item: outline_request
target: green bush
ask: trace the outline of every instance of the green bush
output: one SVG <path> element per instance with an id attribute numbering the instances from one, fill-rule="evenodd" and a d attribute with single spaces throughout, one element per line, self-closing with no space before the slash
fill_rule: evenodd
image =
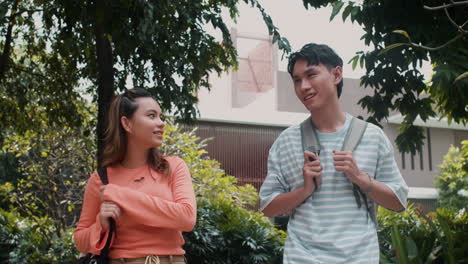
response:
<path id="1" fill-rule="evenodd" d="M 248 263 L 254 264 L 265 263 L 282 263 L 283 246 L 285 238 L 285 233 L 275 228 L 273 225 L 263 214 L 239 207 L 234 206 L 230 203 L 222 200 L 212 202 L 204 201 L 199 206 L 197 224 L 193 232 L 183 234 L 186 240 L 185 250 L 188 262 L 192 264 L 202 264 L 206 263 L 215 264 L 232 264 L 237 263 L 241 264 Z"/>
<path id="2" fill-rule="evenodd" d="M 93 109 L 82 105 L 83 126 L 78 128 L 66 127 L 55 127 L 51 124 L 45 124 L 32 130 L 24 131 L 24 134 L 8 134 L 3 143 L 2 147 L 3 155 L 14 157 L 17 162 L 16 175 L 10 175 L 4 178 L 0 187 L 0 225 L 0 263 L 26 263 L 30 264 L 55 263 L 75 263 L 78 255 L 72 240 L 72 233 L 78 217 L 85 183 L 94 166 L 94 139 L 91 127 L 95 126 L 95 121 L 92 113 Z M 17 177 L 12 181 L 11 176 Z M 11 174 L 11 168 L 7 172 Z"/>
<path id="3" fill-rule="evenodd" d="M 55 225 L 57 230 L 63 230 L 75 226 L 78 218 L 83 196 L 83 188 L 90 174 L 95 166 L 95 150 L 94 134 L 90 132 L 95 122 L 92 116 L 92 108 L 88 109 L 84 105 L 81 114 L 83 118 L 83 126 L 79 128 L 67 127 L 55 127 L 51 125 L 46 125 L 37 128 L 33 131 L 27 131 L 22 135 L 11 135 L 6 139 L 2 148 L 15 156 L 19 162 L 17 170 L 21 176 L 13 182 L 5 182 L 0 188 L 0 204 L 5 209 L 17 211 L 21 216 L 30 218 L 41 217 L 47 218 Z"/>
<path id="4" fill-rule="evenodd" d="M 258 199 L 257 190 L 251 185 L 238 186 L 236 177 L 228 175 L 222 170 L 219 162 L 208 157 L 206 151 L 202 148 L 206 147 L 206 140 L 201 140 L 195 135 L 196 130 L 182 132 L 179 126 L 174 125 L 165 127 L 165 143 L 162 149 L 166 155 L 176 155 L 183 158 L 190 170 L 198 203 L 197 221 L 194 231 L 184 234 L 186 240 L 185 251 L 190 264 L 205 263 L 211 264 L 224 263 L 281 263 L 282 249 L 285 238 L 285 233 L 276 229 L 270 221 L 260 213 L 246 208 L 252 206 Z"/>
<path id="5" fill-rule="evenodd" d="M 83 132 L 89 131 L 90 121 L 77 131 L 65 128 L 58 130 L 43 128 L 21 137 L 13 136 L 6 140 L 7 144 L 2 147 L 20 158 L 20 170 L 24 178 L 18 180 L 16 185 L 8 181 L 0 186 L 0 199 L 3 205 L 8 205 L 7 210 L 15 213 L 0 212 L 0 220 L 2 225 L 0 229 L 0 263 L 75 263 L 78 255 L 72 240 L 72 233 L 81 203 L 84 185 L 94 163 L 93 151 L 95 147 L 92 134 Z M 165 143 L 162 148 L 166 155 L 177 155 L 184 159 L 191 173 L 198 202 L 198 222 L 193 232 L 185 234 L 187 241 L 187 255 L 192 263 L 279 263 L 285 234 L 280 232 L 264 217 L 259 213 L 246 208 L 257 202 L 258 196 L 254 187 L 250 185 L 239 186 L 235 177 L 226 174 L 217 161 L 209 158 L 204 148 L 206 142 L 196 137 L 195 130 L 183 132 L 179 126 L 168 124 L 165 129 Z"/>
<path id="6" fill-rule="evenodd" d="M 12 153 L 10 153 L 6 150 L 4 149 L 0 149 L 0 184 L 2 184 L 6 182 L 9 182 L 16 183 L 16 181 L 20 176 L 20 175 L 17 170 L 18 165 L 19 166 L 17 157 Z"/>
<path id="7" fill-rule="evenodd" d="M 468 236 L 468 212 L 464 209 L 456 211 L 445 208 L 440 208 L 426 216 L 421 213 L 422 212 L 409 203 L 407 210 L 403 213 L 397 213 L 380 208 L 378 216 L 379 224 L 379 228 L 378 232 L 381 255 L 381 263 L 468 263 L 468 257 L 465 255 L 468 250 L 468 243 L 466 239 Z"/>
<path id="8" fill-rule="evenodd" d="M 226 174 L 219 162 L 208 157 L 205 149 L 207 140 L 202 140 L 195 135 L 196 129 L 189 131 L 182 132 L 182 129 L 177 125 L 168 125 L 165 127 L 164 140 L 164 144 L 161 148 L 165 155 L 175 155 L 181 157 L 186 163 L 190 171 L 194 185 L 195 192 L 198 198 L 214 200 L 225 200 L 233 202 L 240 206 L 249 205 L 254 205 L 258 198 L 257 190 L 250 184 L 239 186 L 237 178 Z"/>
<path id="9" fill-rule="evenodd" d="M 38 218 L 34 221 L 27 218 L 20 217 L 17 213 L 0 210 L 0 263 L 31 264 L 69 263 L 75 263 L 79 253 L 76 249 L 72 240 L 72 229 L 68 229 L 61 232 L 57 231 L 52 220 L 45 218 Z"/>
<path id="10" fill-rule="evenodd" d="M 399 232 L 405 236 L 410 236 L 419 243 L 420 242 L 421 247 L 425 248 L 429 247 L 432 248 L 435 237 L 426 240 L 430 235 L 430 228 L 424 224 L 422 220 L 419 216 L 419 211 L 414 205 L 409 203 L 406 210 L 402 213 L 398 213 L 384 209 L 383 207 L 379 207 L 378 212 L 378 224 L 379 222 L 378 235 L 381 254 L 388 256 L 392 259 L 394 259 L 394 249 L 392 245 L 392 239 L 391 235 L 393 226 L 397 228 Z M 431 245 L 426 245 L 428 243 Z"/>
<path id="11" fill-rule="evenodd" d="M 443 162 L 440 166 L 441 170 L 440 174 L 435 179 L 435 184 L 439 192 L 438 205 L 440 207 L 448 207 L 457 210 L 464 208 L 468 210 L 468 140 L 462 141 L 462 148 L 455 147 L 451 146 L 448 152 L 445 156 Z"/>

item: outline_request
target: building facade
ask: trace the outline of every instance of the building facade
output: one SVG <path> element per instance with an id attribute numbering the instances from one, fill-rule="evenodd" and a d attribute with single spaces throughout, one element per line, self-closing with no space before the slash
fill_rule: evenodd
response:
<path id="1" fill-rule="evenodd" d="M 228 174 L 236 176 L 241 184 L 246 183 L 253 184 L 258 190 L 267 172 L 266 164 L 269 148 L 282 130 L 307 118 L 308 112 L 296 97 L 289 73 L 278 69 L 278 53 L 276 48 L 272 46 L 269 38 L 239 34 L 233 31 L 233 37 L 239 52 L 239 70 L 224 75 L 211 78 L 212 92 L 200 91 L 198 96 L 200 100 L 199 107 L 201 117 L 197 124 L 199 137 L 204 138 L 213 137 L 207 148 L 210 157 L 217 159 Z M 394 142 L 398 134 L 398 127 L 402 120 L 401 115 L 393 113 L 388 119 L 380 124 L 395 147 L 395 157 L 402 174 L 410 188 L 409 198 L 423 203 L 435 200 L 437 194 L 434 188 L 434 178 L 439 172 L 439 165 L 451 145 L 459 145 L 462 140 L 468 139 L 468 127 L 455 124 L 449 126 L 445 120 L 416 120 L 416 125 L 423 127 L 425 132 L 424 148 L 414 155 L 399 152 Z M 370 115 L 362 109 L 358 103 L 361 98 L 374 92 L 361 86 L 358 79 L 344 78 L 344 86 L 340 100 L 345 111 L 355 116 L 366 118 Z"/>

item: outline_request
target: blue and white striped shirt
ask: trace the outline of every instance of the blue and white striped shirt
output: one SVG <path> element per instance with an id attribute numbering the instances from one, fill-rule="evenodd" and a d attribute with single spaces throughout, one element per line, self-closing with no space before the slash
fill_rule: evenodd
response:
<path id="1" fill-rule="evenodd" d="M 332 133 L 317 133 L 321 146 L 320 161 L 322 165 L 322 183 L 321 188 L 293 211 L 288 224 L 288 235 L 285 245 L 283 263 L 287 264 L 326 263 L 379 263 L 379 249 L 375 224 L 371 219 L 364 205 L 358 208 L 353 193 L 352 184 L 343 173 L 337 172 L 333 165 L 333 150 L 341 150 L 352 116 L 346 113 L 346 120 L 344 125 L 339 131 Z M 304 185 L 302 171 L 304 159 L 301 141 L 300 125 L 290 127 L 281 133 L 270 149 L 268 161 L 268 173 L 260 191 L 261 211 L 279 194 L 292 191 Z M 381 129 L 375 125 L 369 124 L 359 144 L 353 154 L 359 168 L 378 181 L 387 185 L 397 196 L 402 205 L 406 206 L 408 187 L 401 175 L 394 158 L 393 148 L 390 142 Z"/>

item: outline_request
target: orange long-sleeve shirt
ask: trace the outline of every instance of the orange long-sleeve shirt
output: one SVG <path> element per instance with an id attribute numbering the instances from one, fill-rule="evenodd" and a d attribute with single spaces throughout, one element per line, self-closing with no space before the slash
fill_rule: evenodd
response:
<path id="1" fill-rule="evenodd" d="M 184 241 L 181 231 L 192 231 L 196 221 L 196 202 L 189 170 L 183 160 L 177 157 L 165 157 L 170 164 L 171 172 L 169 176 L 165 176 L 153 170 L 147 165 L 134 169 L 128 169 L 119 165 L 107 169 L 109 183 L 104 190 L 104 200 L 111 201 L 117 204 L 121 209 L 121 218 L 116 224 L 117 236 L 113 238 L 109 257 L 114 258 L 136 258 L 148 255 L 182 255 L 186 252 L 182 248 Z M 96 171 L 91 176 L 86 187 L 81 214 L 74 236 L 76 247 L 80 252 L 97 254 L 104 246 L 109 232 L 103 232 L 99 219 L 100 197 L 99 187 L 103 185 Z"/>

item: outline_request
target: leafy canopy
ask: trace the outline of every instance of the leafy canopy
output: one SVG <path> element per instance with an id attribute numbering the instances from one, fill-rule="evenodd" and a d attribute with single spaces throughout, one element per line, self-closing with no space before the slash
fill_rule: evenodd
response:
<path id="1" fill-rule="evenodd" d="M 5 136 L 3 128 L 10 127 L 21 133 L 34 126 L 36 108 L 40 106 L 45 108 L 50 123 L 79 125 L 81 121 L 76 114 L 75 99 L 84 92 L 91 94 L 98 103 L 99 114 L 98 123 L 98 134 L 105 115 L 102 111 L 106 106 L 110 97 L 117 91 L 132 87 L 146 87 L 159 101 L 163 109 L 172 109 L 179 119 L 190 120 L 196 118 L 197 90 L 203 88 L 210 89 L 208 78 L 210 74 L 222 72 L 237 66 L 236 49 L 231 39 L 229 30 L 222 16 L 223 10 L 228 10 L 231 18 L 235 20 L 239 14 L 238 6 L 241 1 L 135 1 L 131 0 L 117 1 L 111 0 L 91 1 L 58 0 L 50 1 L 36 0 L 30 1 L 4 0 L 0 5 L 0 94 L 0 136 Z M 287 52 L 290 48 L 287 40 L 281 37 L 271 19 L 257 0 L 243 0 L 261 13 L 272 37 L 272 41 L 278 43 L 279 48 Z M 218 41 L 206 29 L 213 28 L 216 34 L 220 33 L 223 41 Z"/>
<path id="2" fill-rule="evenodd" d="M 368 121 L 379 122 L 398 110 L 404 117 L 396 142 L 400 150 L 406 152 L 414 152 L 422 147 L 424 136 L 422 128 L 413 126 L 413 122 L 418 116 L 423 120 L 439 115 L 453 121 L 465 124 L 468 122 L 468 78 L 455 79 L 468 71 L 468 47 L 466 15 L 468 11 L 468 3 L 460 2 L 447 8 L 447 13 L 442 10 L 428 10 L 424 5 L 432 7 L 441 6 L 444 2 L 439 0 L 421 1 L 389 0 L 376 1 L 312 0 L 303 0 L 304 6 L 318 8 L 331 5 L 333 9 L 330 20 L 341 14 L 343 20 L 350 18 L 352 22 L 357 22 L 365 32 L 361 39 L 373 50 L 366 52 L 359 50 L 351 61 L 353 68 L 358 65 L 365 67 L 366 73 L 361 79 L 361 84 L 373 90 L 374 94 L 361 99 L 358 103 L 372 115 Z M 433 64 L 433 73 L 430 83 L 425 83 L 420 69 L 424 60 Z M 420 45 L 427 47 L 435 47 L 438 49 L 426 49 Z M 462 36 L 452 40 L 462 32 Z M 410 46 L 409 40 L 415 44 Z"/>

